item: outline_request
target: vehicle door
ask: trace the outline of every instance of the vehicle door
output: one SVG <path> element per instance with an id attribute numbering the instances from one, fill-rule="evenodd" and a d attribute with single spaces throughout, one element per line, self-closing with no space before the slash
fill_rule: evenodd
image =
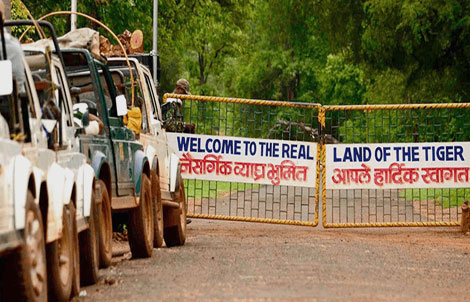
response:
<path id="1" fill-rule="evenodd" d="M 125 127 L 122 116 L 118 116 L 117 107 L 117 93 L 113 84 L 111 75 L 107 66 L 100 62 L 95 61 L 100 75 L 100 79 L 104 94 L 104 106 L 108 117 L 110 137 L 112 144 L 115 161 L 115 166 L 117 177 L 117 196 L 125 196 L 134 194 L 133 169 L 133 160 L 132 156 L 136 149 L 142 149 L 140 144 L 135 142 L 135 135 L 133 131 Z M 118 96 L 121 97 L 126 98 L 123 96 Z"/>
<path id="2" fill-rule="evenodd" d="M 151 134 L 158 144 L 158 147 L 156 151 L 158 157 L 160 169 L 160 177 L 162 182 L 169 185 L 169 167 L 170 163 L 169 158 L 169 148 L 166 136 L 166 130 L 162 126 L 162 114 L 158 98 L 151 74 L 146 68 L 142 68 L 142 73 L 143 79 L 141 79 L 144 92 L 150 96 L 149 102 L 146 102 L 146 107 L 149 113 L 148 115 L 151 129 Z"/>
<path id="3" fill-rule="evenodd" d="M 14 200 L 13 193 L 14 189 L 13 184 L 13 160 L 16 155 L 20 154 L 21 148 L 19 144 L 9 139 L 8 126 L 4 118 L 0 114 L 0 247 L 2 246 L 1 239 L 3 234 L 6 234 L 14 229 L 14 206 L 13 204 Z M 0 98 L 2 102 L 7 99 L 5 95 L 5 98 Z"/>
<path id="4" fill-rule="evenodd" d="M 100 101 L 104 98 L 103 90 L 97 68 L 94 60 L 86 50 L 62 50 L 67 75 L 73 90 L 72 99 L 73 104 L 83 103 L 87 105 L 89 113 L 97 118 L 105 125 L 104 130 L 95 134 L 87 134 L 83 131 L 79 131 L 78 135 L 80 146 L 80 151 L 87 156 L 92 165 L 96 155 L 103 154 L 111 166 L 111 179 L 112 183 L 116 182 L 117 176 L 115 170 L 115 163 L 113 148 L 110 137 L 108 114 L 105 102 Z M 110 194 L 117 195 L 116 186 L 112 186 L 113 190 Z"/>
<path id="5" fill-rule="evenodd" d="M 55 155 L 53 151 L 48 148 L 48 129 L 51 133 L 55 126 L 55 121 L 51 121 L 43 117 L 43 111 L 37 91 L 44 87 L 48 80 L 43 78 L 33 78 L 29 65 L 26 61 L 24 62 L 26 79 L 24 88 L 18 88 L 18 104 L 14 106 L 14 110 L 19 109 L 18 114 L 13 114 L 15 119 L 20 117 L 19 121 L 13 122 L 20 124 L 22 130 L 18 131 L 15 127 L 15 139 L 21 142 L 22 146 L 22 152 L 32 163 L 46 174 L 50 167 L 55 161 Z"/>
<path id="6" fill-rule="evenodd" d="M 77 182 L 78 171 L 86 162 L 86 156 L 80 152 L 78 137 L 74 136 L 77 130 L 74 126 L 73 115 L 72 99 L 66 75 L 60 62 L 57 57 L 54 57 L 52 69 L 53 73 L 53 78 L 56 83 L 54 94 L 61 113 L 60 122 L 60 136 L 61 134 L 60 144 L 57 149 L 57 161 L 62 167 L 70 169 L 74 174 L 74 179 L 77 185 L 76 190 L 76 202 L 78 217 L 81 217 L 83 213 L 83 204 L 84 200 L 83 191 L 83 187 L 78 186 L 84 184 L 80 181 Z"/>
<path id="7" fill-rule="evenodd" d="M 13 189 L 13 158 L 21 152 L 21 148 L 19 144 L 11 140 L 10 139 L 10 133 L 7 121 L 5 119 L 1 113 L 5 111 L 10 111 L 9 106 L 12 95 L 10 89 L 12 87 L 6 87 L 9 83 L 0 83 L 0 155 L 0 252 L 1 254 L 2 241 L 8 244 L 2 237 L 8 232 L 14 229 L 14 220 Z M 12 81 L 12 71 L 3 75 L 7 81 Z M 4 64 L 11 69 L 11 63 L 1 60 L 0 64 Z"/>

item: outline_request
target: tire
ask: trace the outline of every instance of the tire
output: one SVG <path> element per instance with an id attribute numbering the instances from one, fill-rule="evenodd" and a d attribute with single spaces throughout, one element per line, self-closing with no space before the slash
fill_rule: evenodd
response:
<path id="1" fill-rule="evenodd" d="M 154 236 L 153 245 L 155 248 L 159 248 L 163 246 L 164 239 L 163 236 L 163 230 L 164 226 L 163 217 L 163 208 L 161 196 L 160 184 L 160 180 L 158 174 L 152 173 L 153 180 L 152 181 L 152 185 L 156 192 L 155 196 L 153 199 L 153 207 L 154 229 Z"/>
<path id="2" fill-rule="evenodd" d="M 137 207 L 131 211 L 129 219 L 129 227 L 128 234 L 130 247 L 133 258 L 146 258 L 151 257 L 153 248 L 153 242 L 154 236 L 153 232 L 154 228 L 153 215 L 153 210 L 151 194 L 151 184 L 146 174 L 142 174 L 142 178 L 140 200 L 138 207 Z"/>
<path id="3" fill-rule="evenodd" d="M 101 188 L 101 202 L 98 208 L 99 216 L 97 220 L 98 221 L 99 247 L 100 268 L 106 268 L 111 265 L 112 257 L 112 219 L 111 204 L 110 200 L 109 193 L 105 184 L 103 180 L 98 180 L 98 184 Z"/>
<path id="4" fill-rule="evenodd" d="M 90 285 L 98 283 L 99 273 L 99 267 L 100 259 L 99 252 L 98 231 L 96 227 L 97 223 L 96 219 L 99 210 L 96 204 L 94 190 L 92 190 L 91 205 L 90 215 L 88 219 L 88 228 L 79 234 L 80 250 L 80 271 L 81 285 Z"/>
<path id="5" fill-rule="evenodd" d="M 72 225 L 72 232 L 73 254 L 73 276 L 72 285 L 71 298 L 78 296 L 80 291 L 80 266 L 79 245 L 78 230 L 76 218 L 76 209 L 74 205 L 71 200 L 70 205 L 70 217 Z"/>
<path id="6" fill-rule="evenodd" d="M 48 282 L 49 286 L 48 290 L 49 296 L 49 300 L 52 301 L 63 302 L 68 301 L 71 295 L 73 276 L 73 252 L 72 223 L 70 217 L 70 210 L 69 206 L 63 206 L 63 215 L 62 219 L 63 227 L 62 237 L 46 246 L 48 271 Z"/>
<path id="7" fill-rule="evenodd" d="M 25 226 L 24 233 L 25 245 L 16 250 L 5 259 L 4 272 L 4 277 L 2 281 L 2 290 L 0 293 L 0 300 L 5 301 L 15 301 L 24 302 L 28 301 L 43 302 L 47 302 L 47 268 L 43 221 L 41 213 L 37 204 L 35 204 L 33 194 L 29 190 L 27 193 L 27 199 L 25 207 Z"/>
<path id="8" fill-rule="evenodd" d="M 177 246 L 184 245 L 186 238 L 186 204 L 184 187 L 184 183 L 180 175 L 180 185 L 178 190 L 175 195 L 174 201 L 179 203 L 180 207 L 177 209 L 175 208 L 165 207 L 164 212 L 164 239 L 167 247 Z"/>

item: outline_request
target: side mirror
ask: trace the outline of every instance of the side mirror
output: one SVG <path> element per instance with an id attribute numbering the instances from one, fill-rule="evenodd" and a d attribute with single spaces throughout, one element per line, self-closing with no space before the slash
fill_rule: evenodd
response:
<path id="1" fill-rule="evenodd" d="M 0 74 L 0 96 L 6 95 L 10 95 L 12 93 L 13 89 L 13 80 L 12 65 L 11 61 L 7 60 L 3 61 L 0 61 L 0 70 L 3 70 Z"/>
<path id="2" fill-rule="evenodd" d="M 117 115 L 119 116 L 123 116 L 127 114 L 127 101 L 124 95 L 118 95 L 116 98 L 116 103 Z"/>
<path id="3" fill-rule="evenodd" d="M 152 117 L 151 122 L 152 128 L 154 132 L 155 135 L 157 135 L 161 132 L 162 126 L 161 122 L 159 121 L 161 120 L 153 119 Z"/>

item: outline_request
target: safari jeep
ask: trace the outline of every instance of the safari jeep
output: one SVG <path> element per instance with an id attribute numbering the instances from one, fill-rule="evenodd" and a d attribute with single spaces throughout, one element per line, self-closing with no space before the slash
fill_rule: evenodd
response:
<path id="1" fill-rule="evenodd" d="M 94 242 L 95 235 L 93 213 L 94 170 L 86 162 L 85 156 L 80 153 L 78 141 L 75 137 L 75 129 L 73 125 L 72 106 L 68 83 L 60 59 L 60 53 L 53 28 L 48 22 L 39 22 L 43 26 L 49 27 L 59 55 L 53 54 L 42 48 L 37 49 L 25 47 L 25 60 L 26 86 L 23 93 L 19 88 L 19 96 L 13 106 L 17 104 L 19 114 L 11 114 L 12 120 L 11 127 L 16 138 L 22 142 L 22 152 L 38 169 L 38 175 L 42 174 L 45 180 L 43 184 L 39 183 L 34 187 L 40 189 L 36 196 L 43 219 L 46 244 L 48 296 L 55 301 L 68 301 L 70 297 L 78 295 L 80 287 L 80 268 L 82 268 L 82 279 L 84 283 L 96 282 L 98 270 L 97 259 L 98 251 Z M 31 25 L 32 21 L 11 21 L 6 25 Z M 24 129 L 19 130 L 15 123 L 22 125 Z M 80 232 L 80 244 L 77 236 Z M 10 112 L 15 112 L 15 108 Z"/>
<path id="2" fill-rule="evenodd" d="M 1 77 L 0 86 L 0 211 L 0 301 L 14 300 L 21 301 L 47 301 L 47 281 L 45 239 L 42 214 L 38 204 L 41 188 L 45 186 L 43 174 L 39 169 L 33 167 L 31 163 L 22 153 L 22 147 L 19 142 L 11 139 L 9 126 L 14 124 L 11 118 L 8 122 L 4 117 L 5 113 L 18 108 L 11 108 L 16 94 L 16 84 L 13 90 L 12 63 L 3 58 L 0 62 Z"/>
<path id="3" fill-rule="evenodd" d="M 100 262 L 102 267 L 108 267 L 111 263 L 112 252 L 111 245 L 112 241 L 113 221 L 126 216 L 125 224 L 128 228 L 128 237 L 131 251 L 134 258 L 151 257 L 153 248 L 153 212 L 150 163 L 145 154 L 141 143 L 137 141 L 134 132 L 124 126 L 122 116 L 126 114 L 126 101 L 124 96 L 117 94 L 107 65 L 91 56 L 88 50 L 82 49 L 70 50 L 62 50 L 67 73 L 74 93 L 74 102 L 76 107 L 86 107 L 90 113 L 91 119 L 98 120 L 104 128 L 90 133 L 85 132 L 79 135 L 81 152 L 87 156 L 92 165 L 101 192 L 97 199 L 101 201 L 100 221 L 101 219 L 99 240 L 100 246 Z"/>
<path id="4" fill-rule="evenodd" d="M 18 85 L 18 78 L 13 83 L 12 93 L 7 97 L 2 98 L 0 109 L 2 117 L 2 142 L 1 146 L 2 162 L 2 178 L 0 184 L 2 188 L 2 225 L 2 234 L 20 231 L 20 241 L 10 246 L 10 251 L 4 264 L 0 284 L 2 288 L 0 298 L 10 301 L 46 301 L 48 294 L 48 276 L 54 275 L 45 268 L 51 264 L 55 264 L 54 270 L 59 271 L 61 266 L 59 253 L 51 254 L 49 250 L 71 250 L 71 245 L 61 244 L 66 243 L 63 239 L 70 235 L 72 228 L 67 228 L 64 221 L 71 221 L 71 216 L 63 198 L 70 179 L 69 174 L 55 162 L 55 153 L 48 149 L 46 138 L 42 130 L 41 118 L 38 114 L 40 110 L 32 76 L 27 64 L 24 62 L 25 83 Z M 8 69 L 3 65 L 1 71 L 2 77 L 14 68 L 23 68 L 20 66 L 12 66 Z M 64 263 L 71 259 L 64 256 Z M 44 243 L 48 244 L 46 253 Z M 53 287 L 49 283 L 49 289 Z"/>
<path id="5" fill-rule="evenodd" d="M 162 128 L 162 114 L 155 87 L 150 71 L 134 58 L 129 58 L 133 75 L 136 80 L 135 91 L 137 101 L 133 104 L 138 107 L 142 115 L 142 126 L 139 138 L 144 146 L 145 153 L 150 163 L 152 178 L 152 184 L 155 191 L 155 231 L 154 243 L 155 247 L 161 247 L 164 239 L 167 247 L 185 244 L 186 235 L 186 206 L 184 184 L 180 172 L 179 159 L 167 143 L 166 130 Z M 108 60 L 115 85 L 121 88 L 129 100 L 131 96 L 130 74 L 125 58 L 109 58 Z"/>

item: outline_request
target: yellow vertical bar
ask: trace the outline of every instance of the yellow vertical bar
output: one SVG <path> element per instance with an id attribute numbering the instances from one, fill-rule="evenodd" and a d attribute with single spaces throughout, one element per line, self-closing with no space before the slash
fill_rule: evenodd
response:
<path id="1" fill-rule="evenodd" d="M 316 177 L 315 196 L 315 225 L 318 225 L 319 221 L 319 214 L 318 216 L 319 208 L 319 192 L 321 177 L 320 173 L 321 169 L 320 165 L 321 149 L 321 143 L 317 143 L 317 153 L 316 172 Z"/>

